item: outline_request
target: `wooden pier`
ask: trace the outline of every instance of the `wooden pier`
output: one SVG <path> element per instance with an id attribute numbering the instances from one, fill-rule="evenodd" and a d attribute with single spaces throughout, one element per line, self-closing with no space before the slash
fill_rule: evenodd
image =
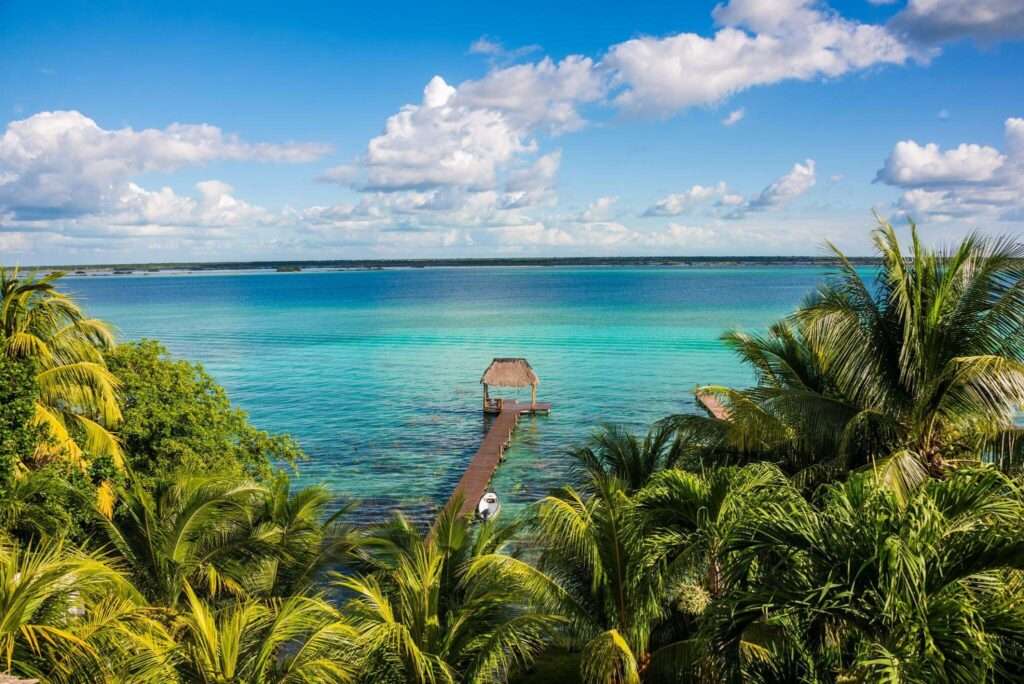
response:
<path id="1" fill-rule="evenodd" d="M 461 496 L 460 516 L 473 516 L 479 501 L 486 492 L 494 473 L 504 456 L 504 451 L 521 416 L 525 414 L 550 413 L 551 404 L 544 402 L 521 403 L 504 399 L 501 403 L 501 408 L 451 496 L 446 506 L 452 505 L 455 500 Z"/>

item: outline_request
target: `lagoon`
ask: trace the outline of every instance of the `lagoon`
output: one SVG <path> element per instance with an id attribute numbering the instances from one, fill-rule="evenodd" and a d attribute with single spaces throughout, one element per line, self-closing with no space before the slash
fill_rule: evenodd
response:
<path id="1" fill-rule="evenodd" d="M 808 266 L 736 267 L 467 267 L 274 273 L 164 274 L 70 277 L 63 282 L 92 315 L 113 322 L 121 339 L 157 338 L 176 356 L 201 362 L 261 429 L 293 434 L 312 458 L 298 467 L 300 484 L 323 483 L 340 499 L 360 499 L 356 520 L 375 520 L 396 508 L 422 520 L 447 498 L 486 429 L 480 406 L 480 375 L 493 356 L 526 356 L 540 377 L 539 397 L 554 404 L 551 414 L 522 420 L 493 485 L 511 509 L 533 500 L 568 480 L 570 462 L 564 452 L 608 421 L 640 430 L 664 415 L 694 410 L 693 386 L 706 383 L 743 385 L 753 380 L 749 370 L 738 365 L 717 338 L 727 328 L 759 330 L 793 309 L 831 270 Z"/>

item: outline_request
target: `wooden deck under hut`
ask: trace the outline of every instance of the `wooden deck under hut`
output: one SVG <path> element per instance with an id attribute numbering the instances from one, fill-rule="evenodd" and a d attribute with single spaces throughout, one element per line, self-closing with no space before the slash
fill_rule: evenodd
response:
<path id="1" fill-rule="evenodd" d="M 510 400 L 490 396 L 490 387 L 519 389 L 529 387 L 531 391 L 531 399 L 528 412 L 545 411 L 550 409 L 550 405 L 542 405 L 537 402 L 537 388 L 540 380 L 526 358 L 516 357 L 509 358 L 494 358 L 481 377 L 481 382 L 483 390 L 483 412 L 493 414 L 501 414 L 504 407 Z M 523 405 L 518 402 L 513 402 L 519 405 L 522 411 Z"/>

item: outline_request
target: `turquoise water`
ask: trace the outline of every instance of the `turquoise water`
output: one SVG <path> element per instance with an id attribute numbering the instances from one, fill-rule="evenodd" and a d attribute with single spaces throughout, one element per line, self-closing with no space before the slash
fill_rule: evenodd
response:
<path id="1" fill-rule="evenodd" d="M 113 322 L 123 339 L 159 338 L 175 355 L 200 361 L 261 429 L 292 433 L 313 458 L 298 469 L 302 482 L 323 482 L 341 498 L 361 499 L 360 516 L 372 520 L 397 507 L 420 519 L 446 499 L 486 429 L 480 406 L 480 374 L 494 356 L 526 356 L 540 377 L 539 399 L 554 403 L 551 415 L 522 420 L 493 486 L 512 506 L 535 499 L 567 479 L 566 448 L 584 439 L 606 421 L 641 429 L 664 415 L 693 410 L 693 388 L 697 383 L 747 384 L 752 376 L 719 344 L 718 337 L 726 328 L 760 329 L 791 310 L 825 277 L 827 270 L 812 267 L 652 268 L 448 268 L 366 271 L 123 276 L 68 278 L 66 284 L 94 315 Z"/>

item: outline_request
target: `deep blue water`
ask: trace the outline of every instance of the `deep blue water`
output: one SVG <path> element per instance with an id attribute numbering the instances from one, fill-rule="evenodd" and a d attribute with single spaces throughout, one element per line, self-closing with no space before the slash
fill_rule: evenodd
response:
<path id="1" fill-rule="evenodd" d="M 539 398 L 555 405 L 550 416 L 522 420 L 494 486 L 507 503 L 529 502 L 566 480 L 568 461 L 563 452 L 609 421 L 640 430 L 665 415 L 694 409 L 693 387 L 707 383 L 745 385 L 752 377 L 717 340 L 723 330 L 734 327 L 757 331 L 789 312 L 828 274 L 825 269 L 808 267 L 652 268 L 452 268 L 329 272 L 69 277 L 64 283 L 94 315 L 113 322 L 123 339 L 158 338 L 176 355 L 201 362 L 261 429 L 292 433 L 313 458 L 299 467 L 302 482 L 323 482 L 341 497 L 362 499 L 361 516 L 375 519 L 395 506 L 421 517 L 447 497 L 486 429 L 480 409 L 480 375 L 493 356 L 526 356 L 540 377 Z"/>

